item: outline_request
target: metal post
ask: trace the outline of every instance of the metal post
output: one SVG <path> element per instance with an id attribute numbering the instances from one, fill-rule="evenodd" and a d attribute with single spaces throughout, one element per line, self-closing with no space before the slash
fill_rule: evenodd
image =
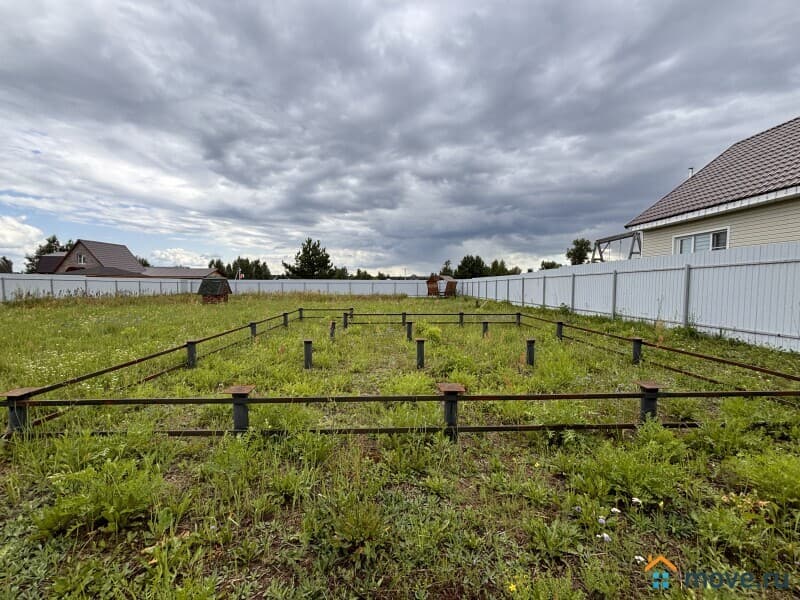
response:
<path id="1" fill-rule="evenodd" d="M 311 369 L 313 365 L 312 352 L 313 354 L 312 340 L 304 340 L 304 369 Z"/>
<path id="2" fill-rule="evenodd" d="M 534 366 L 535 354 L 535 339 L 526 339 L 526 364 L 530 366 Z"/>
<path id="3" fill-rule="evenodd" d="M 571 299 L 570 308 L 573 312 L 575 309 L 575 285 L 576 277 L 575 273 L 571 273 Z"/>
<path id="4" fill-rule="evenodd" d="M 634 365 L 640 364 L 642 351 L 642 344 L 643 340 L 640 338 L 632 338 L 632 361 Z"/>
<path id="5" fill-rule="evenodd" d="M 424 349 L 425 339 L 419 337 L 416 341 L 417 367 L 419 369 L 423 369 L 425 360 Z"/>
<path id="6" fill-rule="evenodd" d="M 299 320 L 303 320 L 304 316 L 303 312 L 304 308 L 300 307 L 298 309 Z"/>
<path id="7" fill-rule="evenodd" d="M 257 323 L 255 322 L 250 322 L 249 325 L 251 337 L 251 339 L 255 339 L 257 335 Z"/>
<path id="8" fill-rule="evenodd" d="M 405 325 L 407 317 L 407 313 L 406 312 L 402 312 L 401 315 L 401 324 L 404 325 Z"/>
<path id="9" fill-rule="evenodd" d="M 352 307 L 349 309 L 350 317 L 353 318 L 354 316 L 354 307 Z"/>
<path id="10" fill-rule="evenodd" d="M 413 322 L 411 321 L 407 321 L 406 324 L 406 333 L 407 341 L 411 341 L 412 339 L 413 326 Z"/>
<path id="11" fill-rule="evenodd" d="M 648 418 L 657 419 L 657 403 L 659 388 L 659 384 L 654 382 L 640 381 L 638 384 L 642 393 L 640 404 L 640 422 L 644 423 Z"/>
<path id="12" fill-rule="evenodd" d="M 690 323 L 690 297 L 691 275 L 691 265 L 687 264 L 684 271 L 684 282 L 683 313 L 683 323 L 684 327 L 688 327 Z"/>
<path id="13" fill-rule="evenodd" d="M 233 429 L 237 432 L 245 432 L 249 427 L 249 408 L 247 402 L 250 393 L 255 389 L 255 385 L 238 385 L 227 388 L 222 392 L 231 394 L 233 399 Z"/>
<path id="14" fill-rule="evenodd" d="M 457 442 L 458 436 L 458 397 L 466 391 L 463 385 L 454 383 L 438 383 L 437 388 L 444 394 L 443 406 L 445 429 L 444 433 L 450 441 Z"/>
<path id="15" fill-rule="evenodd" d="M 510 302 L 510 279 L 507 279 L 506 282 L 507 283 L 506 288 L 506 301 Z"/>
<path id="16" fill-rule="evenodd" d="M 343 328 L 346 329 L 348 328 L 348 320 L 349 314 L 348 312 L 344 312 L 343 315 Z"/>
<path id="17" fill-rule="evenodd" d="M 488 333 L 488 329 L 489 325 L 488 321 L 483 321 L 482 324 L 482 337 L 486 337 Z"/>
<path id="18" fill-rule="evenodd" d="M 21 402 L 30 398 L 39 388 L 29 387 L 23 388 L 13 389 L 3 393 L 8 402 L 8 431 L 11 433 L 24 430 L 28 427 L 29 423 L 27 406 L 18 406 L 16 402 Z"/>
<path id="19" fill-rule="evenodd" d="M 521 279 L 521 306 L 525 307 L 525 279 L 523 276 Z"/>
<path id="20" fill-rule="evenodd" d="M 462 311 L 463 312 L 459 312 L 459 326 L 464 326 L 464 312 Z"/>
<path id="21" fill-rule="evenodd" d="M 563 327 L 564 323 L 560 321 L 556 323 L 556 335 L 559 340 L 559 341 L 563 340 Z"/>
<path id="22" fill-rule="evenodd" d="M 2 298 L 2 302 L 6 302 L 5 278 L 0 277 L 0 294 Z"/>
<path id="23" fill-rule="evenodd" d="M 612 285 L 611 308 L 611 318 L 614 319 L 616 318 L 617 296 L 617 287 L 618 273 L 615 269 L 612 274 Z"/>
<path id="24" fill-rule="evenodd" d="M 330 324 L 330 328 L 329 335 L 332 341 L 335 337 L 335 332 L 336 322 L 334 319 Z"/>
<path id="25" fill-rule="evenodd" d="M 197 353 L 196 349 L 197 343 L 196 341 L 186 341 L 187 357 L 187 368 L 195 368 L 197 363 Z"/>
<path id="26" fill-rule="evenodd" d="M 289 321 L 288 313 L 284 311 L 283 316 L 283 325 L 284 327 L 288 327 Z"/>
<path id="27" fill-rule="evenodd" d="M 517 312 L 515 316 L 516 316 L 516 326 L 519 327 L 521 326 L 521 313 L 519 312 Z"/>
<path id="28" fill-rule="evenodd" d="M 542 276 L 542 306 L 544 309 L 547 305 L 546 302 L 546 284 L 547 278 L 546 276 Z"/>

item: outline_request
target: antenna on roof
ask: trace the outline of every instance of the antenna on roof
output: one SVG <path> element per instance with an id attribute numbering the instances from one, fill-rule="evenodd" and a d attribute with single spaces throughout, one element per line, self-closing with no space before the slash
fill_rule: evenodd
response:
<path id="1" fill-rule="evenodd" d="M 694 167 L 689 167 L 688 169 L 689 173 L 689 177 L 692 177 L 694 173 Z"/>

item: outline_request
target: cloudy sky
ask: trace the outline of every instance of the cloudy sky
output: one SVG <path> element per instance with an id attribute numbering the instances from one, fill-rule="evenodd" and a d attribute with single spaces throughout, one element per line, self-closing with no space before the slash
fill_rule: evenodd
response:
<path id="1" fill-rule="evenodd" d="M 322 240 L 338 266 L 424 274 L 469 252 L 533 268 L 543 259 L 560 259 L 574 237 L 594 238 L 621 232 L 625 223 L 681 182 L 690 166 L 701 167 L 735 141 L 800 115 L 800 13 L 796 0 L 673 2 L 561 1 L 343 2 L 259 1 L 192 4 L 181 2 L 48 2 L 4 0 L 0 8 L 0 250 L 22 268 L 22 255 L 48 235 L 120 242 L 156 264 L 204 265 L 209 258 L 262 257 L 276 273 L 307 236 Z"/>

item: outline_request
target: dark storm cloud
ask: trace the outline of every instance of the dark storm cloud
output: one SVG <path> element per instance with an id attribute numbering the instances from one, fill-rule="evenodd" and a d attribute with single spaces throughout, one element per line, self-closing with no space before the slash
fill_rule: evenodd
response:
<path id="1" fill-rule="evenodd" d="M 54 212 L 66 220 L 88 219 L 76 208 L 92 204 L 91 220 L 125 229 L 140 227 L 189 240 L 195 252 L 204 253 L 200 236 L 213 218 L 225 253 L 267 255 L 273 263 L 291 254 L 306 235 L 321 238 L 339 263 L 376 268 L 405 265 L 422 272 L 467 253 L 514 257 L 532 267 L 542 257 L 561 254 L 574 237 L 609 235 L 680 182 L 689 166 L 701 167 L 732 142 L 795 116 L 800 104 L 798 12 L 792 0 L 758 6 L 751 2 L 552 2 L 297 2 L 209 3 L 199 6 L 181 3 L 22 4 L 0 8 L 0 131 L 11 149 L 0 158 L 0 199 L 6 207 Z"/>

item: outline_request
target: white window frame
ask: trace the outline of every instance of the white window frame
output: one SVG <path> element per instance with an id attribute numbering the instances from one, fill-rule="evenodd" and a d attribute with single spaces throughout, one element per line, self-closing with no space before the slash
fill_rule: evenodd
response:
<path id="1" fill-rule="evenodd" d="M 725 226 L 691 232 L 672 236 L 672 255 L 680 255 L 679 251 L 678 240 L 685 238 L 692 238 L 692 247 L 691 254 L 695 254 L 695 237 L 700 235 L 709 234 L 709 251 L 728 249 L 731 247 L 731 239 L 730 226 Z M 713 246 L 713 234 L 725 231 L 726 235 L 726 247 L 714 249 Z"/>
<path id="2" fill-rule="evenodd" d="M 78 253 L 77 256 L 77 264 L 83 265 L 87 264 L 86 255 L 82 253 Z"/>

